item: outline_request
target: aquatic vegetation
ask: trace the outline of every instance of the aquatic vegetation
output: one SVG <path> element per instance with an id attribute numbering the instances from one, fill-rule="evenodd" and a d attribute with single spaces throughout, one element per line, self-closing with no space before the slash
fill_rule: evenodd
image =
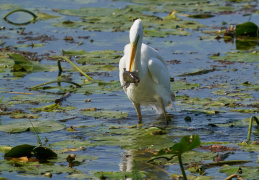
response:
<path id="1" fill-rule="evenodd" d="M 26 9 L 38 16 L 35 22 L 20 26 L 13 25 L 3 20 L 0 29 L 0 152 L 0 169 L 2 178 L 24 178 L 28 175 L 34 179 L 45 177 L 72 179 L 93 179 L 100 178 L 115 179 L 132 178 L 163 179 L 178 178 L 182 176 L 179 166 L 179 158 L 172 154 L 163 154 L 163 158 L 156 158 L 161 149 L 177 146 L 182 137 L 198 134 L 202 145 L 192 150 L 182 153 L 181 157 L 188 179 L 222 179 L 239 176 L 244 179 L 254 179 L 258 168 L 258 128 L 254 122 L 258 112 L 258 68 L 258 39 L 249 37 L 224 37 L 225 28 L 240 28 L 234 24 L 258 23 L 258 4 L 244 0 L 235 1 L 217 0 L 219 1 L 190 0 L 177 1 L 163 0 L 156 1 L 148 0 L 139 1 L 131 0 L 105 1 L 103 5 L 94 0 L 88 1 L 79 0 L 71 1 L 45 1 L 34 6 L 34 2 L 10 4 L 1 4 L 1 17 L 16 9 Z M 170 73 L 172 90 L 176 92 L 176 110 L 168 109 L 169 124 L 165 125 L 160 116 L 153 114 L 149 108 L 141 109 L 144 115 L 143 124 L 137 124 L 137 116 L 132 113 L 135 109 L 124 95 L 118 77 L 118 63 L 123 53 L 123 47 L 128 41 L 128 31 L 135 18 L 141 18 L 144 26 L 144 40 L 161 53 L 167 61 L 167 65 Z M 32 19 L 32 15 L 22 12 L 16 12 L 7 17 L 11 21 L 21 23 Z M 43 157 L 47 154 L 51 154 L 56 158 Z M 66 161 L 69 156 L 74 159 L 70 162 Z M 17 147 L 18 151 L 13 155 L 10 155 Z M 35 147 L 35 141 L 42 145 Z M 23 153 L 17 156 L 17 152 Z"/>

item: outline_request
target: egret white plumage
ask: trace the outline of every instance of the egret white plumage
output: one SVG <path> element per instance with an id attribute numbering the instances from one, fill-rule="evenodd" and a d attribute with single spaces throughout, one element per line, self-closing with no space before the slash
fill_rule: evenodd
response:
<path id="1" fill-rule="evenodd" d="M 120 59 L 119 68 L 120 82 L 124 90 L 128 97 L 132 102 L 137 112 L 140 123 L 142 121 L 141 106 L 153 106 L 159 111 L 157 112 L 162 112 L 167 123 L 167 115 L 165 109 L 165 107 L 169 106 L 175 99 L 175 95 L 173 91 L 171 91 L 170 76 L 165 61 L 159 53 L 154 49 L 146 44 L 142 43 L 143 35 L 143 29 L 142 22 L 140 19 L 136 19 L 131 28 L 129 33 L 130 43 L 125 46 L 124 51 L 124 56 Z M 139 80 L 138 84 L 134 83 L 131 83 L 126 86 L 127 82 L 123 77 L 125 70 L 132 74 L 137 72 Z"/>

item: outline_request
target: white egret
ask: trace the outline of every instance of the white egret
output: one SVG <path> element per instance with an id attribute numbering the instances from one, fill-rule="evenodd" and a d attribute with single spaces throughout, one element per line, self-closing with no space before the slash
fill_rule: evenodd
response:
<path id="1" fill-rule="evenodd" d="M 128 97 L 132 102 L 137 112 L 138 116 L 140 122 L 142 122 L 141 105 L 146 106 L 150 105 L 156 108 L 158 112 L 163 113 L 164 117 L 167 123 L 167 117 L 165 107 L 170 106 L 175 99 L 175 95 L 173 91 L 171 91 L 170 76 L 165 61 L 159 53 L 154 49 L 146 44 L 142 43 L 143 35 L 143 28 L 142 24 L 141 19 L 137 19 L 133 24 L 130 30 L 129 35 L 130 43 L 125 46 L 124 51 L 124 56 L 120 59 L 119 68 L 120 82 L 124 90 Z M 126 86 L 127 83 L 123 77 L 124 72 L 125 70 L 131 73 L 138 72 L 138 77 L 140 82 L 136 83 L 131 83 Z"/>

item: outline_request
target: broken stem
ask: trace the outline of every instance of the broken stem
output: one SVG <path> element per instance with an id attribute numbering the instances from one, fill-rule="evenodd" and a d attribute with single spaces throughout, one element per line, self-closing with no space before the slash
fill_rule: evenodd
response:
<path id="1" fill-rule="evenodd" d="M 58 104 L 59 104 L 71 95 L 70 91 L 69 93 L 68 91 L 65 95 L 55 100 L 55 103 Z"/>
<path id="2" fill-rule="evenodd" d="M 84 73 L 81 69 L 80 69 L 71 61 L 66 57 L 62 56 L 64 57 L 60 57 L 62 58 L 68 62 L 81 73 L 85 76 L 90 80 L 92 80 L 92 78 Z"/>
<path id="3" fill-rule="evenodd" d="M 247 141 L 250 141 L 251 130 L 252 128 L 253 120 L 255 120 L 257 124 L 258 128 L 259 126 L 259 121 L 257 117 L 256 116 L 252 116 L 250 119 L 249 128 L 248 130 Z"/>
<path id="4" fill-rule="evenodd" d="M 58 76 L 61 76 L 62 72 L 63 72 L 62 69 L 60 60 L 57 61 L 59 71 Z"/>
<path id="5" fill-rule="evenodd" d="M 38 144 L 42 145 L 42 142 L 38 134 L 31 121 L 29 120 L 31 119 L 28 119 L 31 124 L 34 131 L 37 137 Z"/>
<path id="6" fill-rule="evenodd" d="M 82 86 L 78 84 L 71 81 L 61 80 L 54 80 L 56 81 L 52 81 L 44 83 L 31 87 L 30 89 L 35 89 L 41 86 L 53 83 L 60 82 L 64 82 L 73 84 L 77 86 L 77 87 L 81 87 Z"/>

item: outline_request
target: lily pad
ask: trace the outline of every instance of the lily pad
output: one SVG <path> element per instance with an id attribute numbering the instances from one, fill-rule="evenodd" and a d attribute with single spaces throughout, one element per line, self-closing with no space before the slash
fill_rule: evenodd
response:
<path id="1" fill-rule="evenodd" d="M 36 175 L 48 173 L 57 174 L 63 173 L 67 173 L 78 172 L 78 170 L 72 168 L 56 165 L 55 165 L 52 163 L 48 163 L 30 162 L 17 162 L 9 161 L 8 163 L 5 161 L 1 161 L 0 164 L 0 168 L 2 171 L 6 171 L 13 172 L 13 171 L 22 172 L 23 175 Z M 14 166 L 15 163 L 15 168 Z"/>
<path id="2" fill-rule="evenodd" d="M 112 71 L 116 71 L 119 69 L 116 66 L 112 65 L 107 64 L 109 65 L 91 65 L 79 66 L 79 69 L 83 70 L 82 71 L 87 73 L 92 72 L 103 72 Z M 70 71 L 78 71 L 77 69 L 73 68 L 74 69 L 70 69 Z"/>
<path id="3" fill-rule="evenodd" d="M 57 157 L 57 154 L 50 149 L 46 147 L 40 146 L 38 147 L 26 144 L 22 144 L 24 145 L 19 145 L 12 148 L 9 152 L 5 153 L 4 157 L 9 157 L 7 158 L 13 157 L 15 158 L 27 156 L 28 157 L 34 156 L 38 158 L 39 159 L 49 159 Z"/>
<path id="4" fill-rule="evenodd" d="M 122 171 L 118 172 L 98 172 L 94 173 L 95 176 L 101 179 L 105 178 L 106 179 L 124 179 L 125 177 L 132 178 L 133 178 L 134 175 L 133 172 L 127 172 Z M 140 179 L 144 179 L 144 177 L 147 176 L 143 173 L 145 172 L 139 172 L 139 177 Z"/>
<path id="5" fill-rule="evenodd" d="M 122 90 L 121 86 L 119 81 L 108 81 L 96 80 L 93 80 L 85 82 L 85 86 L 84 84 L 81 88 L 78 88 L 74 90 L 76 93 L 85 94 L 93 94 L 91 93 L 98 94 L 104 94 L 112 92 L 117 92 Z"/>
<path id="6" fill-rule="evenodd" d="M 194 135 L 190 136 L 186 136 L 182 137 L 182 138 L 180 142 L 175 144 L 171 147 L 164 149 L 163 149 L 158 152 L 158 156 L 160 156 L 166 154 L 174 154 L 179 156 L 180 155 L 197 147 L 200 146 L 200 142 L 199 135 Z"/>
<path id="7" fill-rule="evenodd" d="M 44 20 L 55 18 L 58 18 L 60 16 L 51 15 L 46 13 L 40 12 L 38 12 L 37 15 L 39 19 Z"/>
<path id="8" fill-rule="evenodd" d="M 111 119 L 116 118 L 114 119 L 119 119 L 126 118 L 128 115 L 128 113 L 126 113 L 118 111 L 102 111 L 96 110 L 98 111 L 82 111 L 82 114 L 88 116 L 96 118 L 102 118 L 107 119 L 105 118 Z"/>
<path id="9" fill-rule="evenodd" d="M 255 177 L 259 177 L 259 174 L 258 169 L 259 167 L 254 167 L 242 166 L 234 166 L 226 165 L 222 167 L 219 171 L 219 172 L 224 173 L 228 174 L 226 175 L 238 174 L 241 178 L 248 179 L 254 179 Z"/>
<path id="10" fill-rule="evenodd" d="M 5 153 L 9 152 L 12 148 L 11 146 L 0 146 L 0 151 L 1 153 Z"/>
<path id="11" fill-rule="evenodd" d="M 172 21 L 172 19 L 165 19 L 165 21 L 161 21 L 161 18 L 152 15 L 148 15 L 142 14 L 143 10 L 140 11 L 139 8 L 146 8 L 139 4 L 136 8 L 130 5 L 123 9 L 98 8 L 89 7 L 85 7 L 78 10 L 71 9 L 67 9 L 59 10 L 59 14 L 60 13 L 67 15 L 78 16 L 82 16 L 84 20 L 82 21 L 66 21 L 59 23 L 52 24 L 61 27 L 66 27 L 77 28 L 82 26 L 84 30 L 93 31 L 123 31 L 128 30 L 132 23 L 131 21 L 136 17 L 141 18 L 143 21 L 145 35 L 157 37 L 165 37 L 169 35 L 190 35 L 190 33 L 181 29 L 176 29 L 176 27 L 187 28 L 196 29 L 194 28 L 202 27 L 202 25 L 196 22 L 186 20 Z M 146 29 L 151 26 L 155 27 L 152 29 Z M 109 28 L 103 28 L 107 26 Z"/>
<path id="12" fill-rule="evenodd" d="M 210 161 L 218 155 L 213 152 L 200 152 L 194 151 L 191 151 L 187 152 L 183 154 L 182 155 L 182 160 L 184 163 L 188 163 L 201 162 L 210 160 Z M 179 161 L 177 156 L 174 156 L 170 162 L 174 163 L 178 163 Z"/>
<path id="13" fill-rule="evenodd" d="M 203 70 L 194 71 L 196 72 L 186 73 L 178 76 L 181 76 L 179 77 L 184 76 L 189 76 L 200 75 L 209 73 L 215 71 L 215 69 L 201 69 Z"/>
<path id="14" fill-rule="evenodd" d="M 50 144 L 51 147 L 55 147 L 70 148 L 75 148 L 84 147 L 93 146 L 90 141 L 86 141 L 72 140 L 65 140 L 67 141 L 62 141 Z"/>
<path id="15" fill-rule="evenodd" d="M 11 4 L 1 4 L 1 5 L 0 9 L 4 10 L 9 9 L 18 9 L 21 7 L 19 5 Z"/>
<path id="16" fill-rule="evenodd" d="M 176 82 L 171 82 L 171 84 L 172 90 L 176 91 L 181 90 L 192 89 L 199 88 L 200 85 L 197 83 L 190 83 L 182 81 L 174 81 Z"/>
<path id="17" fill-rule="evenodd" d="M 30 145 L 26 144 L 22 144 L 24 145 L 19 145 L 15 147 L 14 147 L 7 153 L 5 153 L 4 157 L 21 157 L 25 156 L 30 157 L 33 155 L 31 153 L 35 147 L 35 146 Z"/>
<path id="18" fill-rule="evenodd" d="M 120 58 L 122 57 L 121 54 L 123 52 L 110 50 L 106 50 L 104 51 L 95 51 L 83 54 L 83 57 L 77 61 L 77 62 L 81 64 L 85 63 L 90 64 L 110 64 L 114 63 L 115 64 L 119 63 Z"/>
<path id="19" fill-rule="evenodd" d="M 58 104 L 54 103 L 54 104 L 49 105 L 38 108 L 31 108 L 32 111 L 36 112 L 40 112 L 42 111 L 47 112 L 51 112 L 64 111 L 68 111 L 76 109 L 76 107 L 70 106 L 63 107 Z"/>
<path id="20" fill-rule="evenodd" d="M 19 54 L 9 54 L 10 60 L 11 58 L 14 62 L 13 70 L 14 72 L 21 71 L 29 72 L 32 71 L 33 67 L 33 64 L 29 61 L 28 60 L 28 59 L 24 57 Z"/>
<path id="21" fill-rule="evenodd" d="M 32 121 L 32 123 L 35 129 L 38 133 L 44 133 L 56 131 L 64 129 L 66 127 L 64 124 L 54 121 Z M 2 131 L 10 133 L 14 133 L 26 131 L 32 131 L 34 132 L 33 128 L 30 122 L 29 121 L 25 123 L 12 123 L 1 125 L 0 126 L 0 131 Z"/>
<path id="22" fill-rule="evenodd" d="M 248 53 L 244 52 L 228 53 L 227 52 L 226 56 L 210 56 L 211 59 L 215 60 L 228 61 L 245 62 L 259 62 L 259 52 L 255 51 L 253 52 Z"/>
<path id="23" fill-rule="evenodd" d="M 242 24 L 236 25 L 236 29 L 235 33 L 237 37 L 242 36 L 254 37 L 258 37 L 259 29 L 257 25 L 255 23 L 251 22 L 247 22 Z"/>

